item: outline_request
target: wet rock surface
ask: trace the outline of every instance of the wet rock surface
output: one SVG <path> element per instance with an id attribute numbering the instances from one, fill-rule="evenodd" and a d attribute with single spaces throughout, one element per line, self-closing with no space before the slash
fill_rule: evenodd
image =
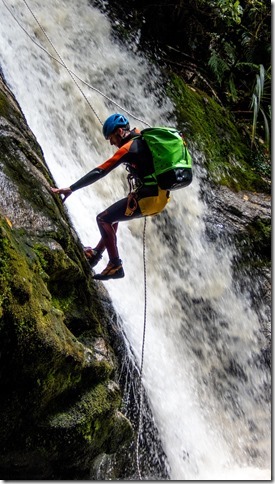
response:
<path id="1" fill-rule="evenodd" d="M 132 438 L 132 428 L 128 419 L 120 413 L 121 391 L 117 381 L 117 360 L 108 335 L 107 323 L 112 306 L 107 293 L 103 286 L 98 290 L 93 281 L 91 271 L 83 253 L 81 244 L 59 199 L 51 194 L 50 189 L 54 182 L 46 165 L 40 148 L 12 94 L 0 79 L 0 305 L 1 416 L 1 453 L 0 464 L 1 474 L 4 479 L 74 479 L 89 478 L 94 459 L 104 452 L 107 456 L 116 452 Z M 105 310 L 108 301 L 108 314 Z"/>
<path id="2" fill-rule="evenodd" d="M 134 453 L 131 423 L 121 412 L 122 394 L 117 378 L 118 359 L 125 356 L 124 339 L 107 291 L 103 285 L 94 283 L 78 237 L 73 228 L 66 210 L 59 198 L 52 195 L 49 189 L 54 182 L 43 158 L 43 154 L 27 124 L 16 101 L 4 82 L 0 81 L 0 294 L 1 395 L 0 406 L 2 417 L 1 425 L 1 448 L 0 468 L 4 479 L 101 479 L 105 476 L 113 480 L 125 475 L 125 466 L 133 475 L 135 464 L 129 461 L 129 451 Z M 205 220 L 207 237 L 214 241 L 226 239 L 236 248 L 234 271 L 239 282 L 236 290 L 250 291 L 251 300 L 262 321 L 266 343 L 259 364 L 271 365 L 271 333 L 266 321 L 271 321 L 270 315 L 263 315 L 263 308 L 271 308 L 271 271 L 270 266 L 271 244 L 271 206 L 270 195 L 245 191 L 234 192 L 223 186 L 212 186 L 207 181 L 202 196 L 208 207 Z M 228 361 L 225 369 L 232 375 L 244 378 L 242 371 L 233 361 Z M 167 221 L 167 231 L 161 235 L 172 241 L 173 231 Z M 211 344 L 215 343 L 215 334 L 211 332 L 211 318 L 207 322 Z M 161 462 L 159 474 L 163 479 L 163 467 Z M 251 275 L 257 282 L 251 287 Z M 133 400 L 132 413 L 136 413 Z M 133 369 L 133 378 L 138 377 Z M 193 306 L 197 301 L 189 301 Z"/>

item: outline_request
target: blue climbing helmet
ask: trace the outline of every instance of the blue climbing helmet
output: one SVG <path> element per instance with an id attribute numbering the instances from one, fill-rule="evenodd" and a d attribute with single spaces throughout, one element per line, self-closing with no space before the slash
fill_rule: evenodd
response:
<path id="1" fill-rule="evenodd" d="M 103 125 L 103 134 L 106 140 L 112 134 L 115 129 L 119 127 L 123 127 L 129 129 L 130 127 L 128 119 L 123 115 L 119 113 L 117 113 L 112 115 L 107 118 Z"/>

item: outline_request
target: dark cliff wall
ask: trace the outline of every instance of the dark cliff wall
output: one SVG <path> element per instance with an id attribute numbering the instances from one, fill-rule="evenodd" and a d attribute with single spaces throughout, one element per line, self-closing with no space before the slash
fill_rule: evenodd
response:
<path id="1" fill-rule="evenodd" d="M 53 182 L 40 148 L 28 127 L 21 111 L 5 83 L 0 81 L 0 308 L 1 394 L 0 407 L 3 418 L 0 425 L 1 447 L 0 468 L 4 479 L 70 479 L 125 478 L 125 466 L 134 474 L 135 460 L 124 465 L 125 447 L 120 453 L 121 445 L 131 439 L 131 427 L 127 419 L 120 413 L 121 395 L 116 380 L 118 346 L 123 346 L 123 337 L 112 325 L 117 318 L 107 293 L 101 284 L 94 285 L 80 242 L 58 197 L 53 197 L 49 190 Z M 178 105 L 183 107 L 187 89 L 189 101 L 192 93 L 192 113 L 200 112 L 201 144 L 196 140 L 198 148 L 195 165 L 200 164 L 204 173 L 201 196 L 211 206 L 212 218 L 206 221 L 207 235 L 210 240 L 218 236 L 237 248 L 234 270 L 238 287 L 250 292 L 252 304 L 260 316 L 271 309 L 271 226 L 269 181 L 260 181 L 241 163 L 242 157 L 231 155 L 232 147 L 231 136 L 236 136 L 222 111 L 224 140 L 229 146 L 225 156 L 218 141 L 215 146 L 217 163 L 212 171 L 202 154 L 207 152 L 211 129 L 215 132 L 216 124 L 209 121 L 209 110 L 198 109 L 206 95 L 184 85 L 177 99 Z M 262 320 L 267 343 L 262 352 L 263 364 L 271 364 L 271 332 L 267 317 Z M 160 226 L 160 243 L 178 237 L 172 220 L 167 220 L 166 227 Z M 118 466 L 110 471 L 108 456 L 118 454 Z M 192 119 L 185 110 L 180 124 L 190 126 Z M 217 120 L 218 109 L 213 107 L 212 119 Z M 161 221 L 157 218 L 153 220 L 157 225 Z M 232 187 L 232 178 L 236 186 Z"/>
<path id="2" fill-rule="evenodd" d="M 43 158 L 43 154 L 28 126 L 16 101 L 4 82 L 0 79 L 0 349 L 1 420 L 0 427 L 1 456 L 0 461 L 1 476 L 5 479 L 68 479 L 89 478 L 94 461 L 98 456 L 116 452 L 132 435 L 131 423 L 120 413 L 121 393 L 116 380 L 117 361 L 110 342 L 107 324 L 113 311 L 109 296 L 102 285 L 95 286 L 79 240 L 71 225 L 67 214 L 59 199 L 52 196 L 48 188 L 54 183 Z"/>

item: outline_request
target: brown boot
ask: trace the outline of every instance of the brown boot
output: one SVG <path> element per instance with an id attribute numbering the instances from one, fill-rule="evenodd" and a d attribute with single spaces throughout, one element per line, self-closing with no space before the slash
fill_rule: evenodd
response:
<path id="1" fill-rule="evenodd" d="M 90 266 L 93 267 L 102 259 L 102 254 L 100 251 L 93 249 L 90 247 L 84 247 L 84 253 L 87 259 Z"/>
<path id="2" fill-rule="evenodd" d="M 109 262 L 107 266 L 104 270 L 103 270 L 101 274 L 96 274 L 93 278 L 93 279 L 100 280 L 105 280 L 123 278 L 125 274 L 121 263 L 118 265 L 116 265 L 110 261 Z"/>

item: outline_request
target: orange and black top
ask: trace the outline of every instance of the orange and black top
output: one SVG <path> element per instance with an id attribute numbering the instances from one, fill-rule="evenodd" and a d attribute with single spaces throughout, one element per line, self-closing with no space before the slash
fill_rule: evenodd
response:
<path id="1" fill-rule="evenodd" d="M 133 176 L 141 181 L 141 186 L 144 182 L 144 178 L 153 174 L 154 170 L 153 161 L 151 152 L 147 144 L 139 135 L 139 131 L 135 127 L 127 137 L 122 140 L 122 144 L 112 157 L 111 157 L 102 164 L 91 171 L 79 180 L 70 186 L 72 191 L 85 187 L 95 182 L 106 175 L 122 163 L 126 164 L 128 170 Z"/>

